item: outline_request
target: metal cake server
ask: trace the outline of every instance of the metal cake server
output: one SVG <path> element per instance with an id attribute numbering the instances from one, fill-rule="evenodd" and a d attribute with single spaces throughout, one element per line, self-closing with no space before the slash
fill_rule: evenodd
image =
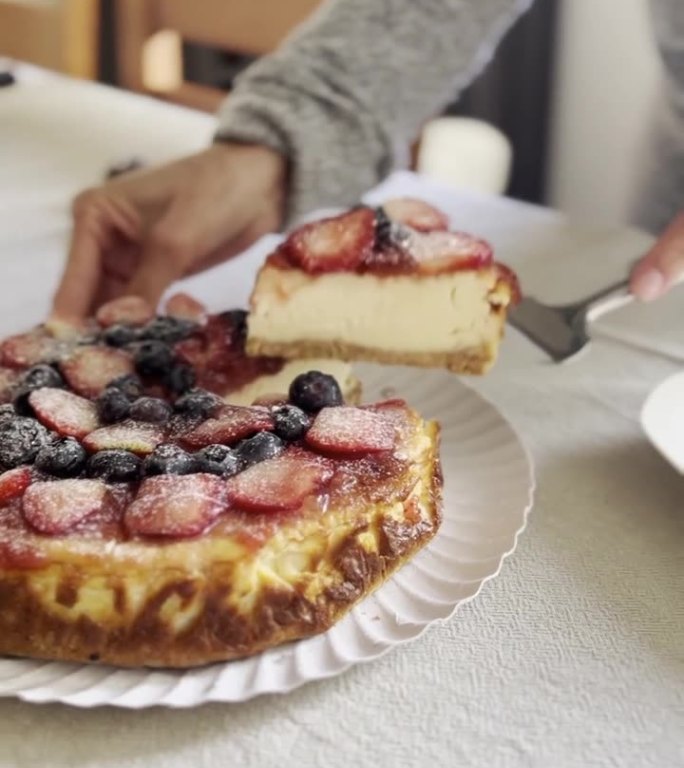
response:
<path id="1" fill-rule="evenodd" d="M 556 362 L 566 361 L 582 351 L 590 340 L 590 324 L 603 315 L 630 303 L 635 299 L 630 292 L 628 278 L 609 286 L 577 302 L 556 306 L 547 305 L 531 297 L 526 297 L 516 306 L 508 310 L 508 322 L 543 350 Z M 683 282 L 684 276 L 676 282 Z"/>

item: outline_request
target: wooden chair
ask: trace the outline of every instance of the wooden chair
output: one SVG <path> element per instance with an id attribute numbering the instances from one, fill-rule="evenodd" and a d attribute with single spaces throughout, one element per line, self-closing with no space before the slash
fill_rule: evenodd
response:
<path id="1" fill-rule="evenodd" d="M 187 0 L 115 0 L 116 8 L 118 77 L 121 85 L 130 90 L 147 93 L 189 106 L 213 112 L 226 94 L 218 89 L 191 83 L 183 79 L 181 43 L 186 41 L 248 56 L 259 56 L 271 52 L 291 30 L 308 16 L 319 4 L 321 0 L 203 0 L 194 3 Z"/>
<path id="2" fill-rule="evenodd" d="M 95 0 L 0 0 L 0 55 L 31 63 L 77 77 L 91 79 L 97 79 L 99 51 L 98 35 L 99 25 L 99 2 Z"/>

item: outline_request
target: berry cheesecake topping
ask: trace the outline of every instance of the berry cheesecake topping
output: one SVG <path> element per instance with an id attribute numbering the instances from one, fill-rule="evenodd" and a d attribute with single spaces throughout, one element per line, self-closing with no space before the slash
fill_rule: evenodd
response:
<path id="1" fill-rule="evenodd" d="M 342 466 L 391 456 L 401 434 L 401 423 L 390 413 L 346 406 L 337 380 L 316 370 L 295 377 L 286 396 L 248 407 L 230 405 L 203 384 L 223 380 L 238 363 L 246 316 L 237 311 L 210 318 L 185 298 L 176 305 L 177 316 L 154 317 L 137 301 L 119 300 L 98 312 L 99 328 L 88 328 L 87 335 L 61 333 L 57 340 L 45 329 L 28 334 L 0 347 L 6 369 L 4 404 L 0 405 L 0 541 L 20 530 L 24 536 L 113 536 L 119 540 L 155 538 L 175 539 L 200 535 L 227 515 L 252 515 L 293 512 L 328 492 Z M 241 351 L 242 360 L 256 372 L 260 362 L 247 359 Z"/>
<path id="2" fill-rule="evenodd" d="M 295 230 L 267 260 L 267 264 L 280 268 L 296 267 L 311 275 L 338 272 L 372 273 L 380 275 L 398 275 L 402 274 L 437 275 L 459 271 L 497 267 L 489 243 L 465 233 L 449 231 L 449 221 L 445 214 L 424 201 L 408 198 L 402 198 L 389 201 L 377 208 L 359 206 L 345 213 L 306 224 Z M 501 281 L 509 282 L 510 270 L 502 269 L 498 273 Z"/>

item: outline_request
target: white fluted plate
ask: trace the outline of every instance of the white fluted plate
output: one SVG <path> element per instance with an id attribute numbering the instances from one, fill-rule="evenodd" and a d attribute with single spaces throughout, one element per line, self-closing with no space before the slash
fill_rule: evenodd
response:
<path id="1" fill-rule="evenodd" d="M 307 682 L 340 674 L 354 664 L 371 661 L 399 644 L 418 638 L 431 623 L 450 618 L 459 605 L 477 595 L 483 583 L 497 574 L 505 557 L 513 552 L 532 504 L 534 488 L 533 469 L 528 455 L 516 433 L 498 410 L 454 376 L 440 371 L 360 365 L 355 368 L 364 386 L 364 399 L 370 401 L 396 395 L 404 398 L 427 417 L 439 419 L 442 429 L 441 453 L 445 483 L 443 526 L 433 541 L 381 588 L 351 611 L 344 619 L 324 634 L 266 652 L 251 658 L 184 671 L 126 670 L 103 666 L 29 660 L 0 659 L 0 696 L 14 696 L 29 702 L 58 702 L 81 707 L 108 705 L 130 708 L 155 706 L 190 707 L 210 701 L 239 702 L 264 693 L 288 692 Z"/>

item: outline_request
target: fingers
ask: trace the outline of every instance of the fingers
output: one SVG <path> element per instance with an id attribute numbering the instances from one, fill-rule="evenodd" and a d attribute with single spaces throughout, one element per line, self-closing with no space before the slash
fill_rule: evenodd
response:
<path id="1" fill-rule="evenodd" d="M 239 248 L 240 235 L 248 226 L 253 213 L 252 208 L 236 197 L 232 189 L 225 189 L 218 195 L 181 193 L 173 201 L 161 219 L 153 226 L 144 242 L 138 268 L 127 287 L 126 292 L 144 299 L 153 306 L 157 308 L 161 296 L 172 283 L 189 274 L 205 269 L 210 265 L 233 255 Z"/>
<path id="2" fill-rule="evenodd" d="M 141 297 L 153 306 L 157 306 L 162 295 L 171 284 L 192 271 L 194 266 L 201 261 L 208 249 L 212 247 L 215 240 L 231 241 L 238 223 L 224 222 L 219 235 L 207 220 L 207 214 L 203 207 L 206 201 L 200 200 L 199 206 L 187 198 L 179 197 L 149 233 L 144 243 L 138 267 L 127 287 L 126 292 Z"/>
<path id="3" fill-rule="evenodd" d="M 98 191 L 81 194 L 74 203 L 74 225 L 66 267 L 53 301 L 53 316 L 74 320 L 84 318 L 89 314 L 101 288 L 103 252 L 118 232 L 131 239 L 139 237 L 139 223 L 134 211 L 127 210 L 125 204 L 108 198 Z"/>
<path id="4" fill-rule="evenodd" d="M 256 224 L 276 228 L 281 217 L 284 197 L 285 159 L 266 148 L 238 145 L 215 147 L 168 165 L 113 182 L 101 189 L 81 195 L 74 206 L 74 228 L 67 266 L 54 301 L 55 314 L 82 319 L 102 300 L 126 293 L 138 296 L 156 307 L 162 294 L 177 279 L 237 251 L 247 231 L 247 245 L 254 237 L 248 231 Z"/>
<path id="5" fill-rule="evenodd" d="M 633 293 L 641 300 L 648 301 L 655 299 L 663 295 L 678 279 L 684 275 L 684 211 L 675 219 L 658 240 L 653 247 L 634 269 L 630 281 L 630 287 Z"/>
<path id="6" fill-rule="evenodd" d="M 178 237 L 170 230 L 159 228 L 151 233 L 144 244 L 139 265 L 126 289 L 126 293 L 141 297 L 154 307 L 158 306 L 159 301 L 166 288 L 185 274 L 194 260 L 196 251 L 192 242 L 184 237 Z"/>

